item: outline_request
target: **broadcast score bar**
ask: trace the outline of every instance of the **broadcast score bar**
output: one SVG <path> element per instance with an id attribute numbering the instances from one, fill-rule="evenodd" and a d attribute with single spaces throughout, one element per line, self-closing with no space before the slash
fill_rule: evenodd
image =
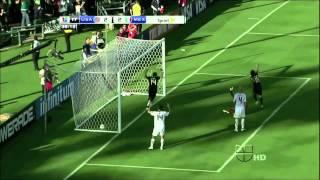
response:
<path id="1" fill-rule="evenodd" d="M 61 16 L 59 19 L 60 24 L 111 24 L 185 24 L 186 20 L 185 16 Z"/>

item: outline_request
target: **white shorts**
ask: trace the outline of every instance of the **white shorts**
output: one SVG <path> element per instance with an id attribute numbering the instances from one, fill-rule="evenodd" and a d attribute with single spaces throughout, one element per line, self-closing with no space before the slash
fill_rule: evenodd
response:
<path id="1" fill-rule="evenodd" d="M 152 136 L 156 136 L 161 135 L 159 136 L 164 136 L 165 132 L 165 128 L 154 128 L 152 134 Z"/>
<path id="2" fill-rule="evenodd" d="M 241 118 L 245 118 L 245 108 L 243 107 L 236 107 L 235 110 L 234 114 L 234 118 L 238 119 Z"/>

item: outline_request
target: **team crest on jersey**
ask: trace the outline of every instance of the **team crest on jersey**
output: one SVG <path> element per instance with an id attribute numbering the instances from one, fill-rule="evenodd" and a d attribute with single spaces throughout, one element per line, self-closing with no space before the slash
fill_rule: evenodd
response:
<path id="1" fill-rule="evenodd" d="M 236 157 L 239 161 L 243 162 L 247 162 L 251 160 L 253 158 L 254 154 L 253 149 L 253 145 L 245 145 L 241 147 L 241 145 L 236 145 L 235 148 Z"/>

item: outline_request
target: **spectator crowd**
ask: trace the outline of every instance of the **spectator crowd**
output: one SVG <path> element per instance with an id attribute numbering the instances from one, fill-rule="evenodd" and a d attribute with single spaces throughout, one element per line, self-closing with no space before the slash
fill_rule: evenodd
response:
<path id="1" fill-rule="evenodd" d="M 82 54 L 83 60 L 82 64 L 84 65 L 87 63 L 87 59 L 93 55 L 94 55 L 101 51 L 105 46 L 106 40 L 103 35 L 104 34 L 100 31 L 96 31 L 98 32 L 94 32 L 91 37 L 86 37 L 84 44 L 82 47 Z"/>
<path id="2" fill-rule="evenodd" d="M 96 11 L 95 2 L 97 0 L 0 0 L 0 30 L 3 31 L 8 30 L 10 24 L 16 24 L 20 23 L 22 27 L 23 26 L 29 26 L 32 24 L 36 24 L 37 20 L 42 21 L 47 21 L 53 18 L 63 15 L 69 15 L 73 14 L 78 15 L 95 15 Z"/>

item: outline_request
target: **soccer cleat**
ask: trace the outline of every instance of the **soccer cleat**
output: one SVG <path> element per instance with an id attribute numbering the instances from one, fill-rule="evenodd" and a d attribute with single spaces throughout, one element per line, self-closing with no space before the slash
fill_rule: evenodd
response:
<path id="1" fill-rule="evenodd" d="M 229 114 L 230 112 L 227 110 L 223 109 L 222 112 Z"/>
<path id="2" fill-rule="evenodd" d="M 259 103 L 259 101 L 256 101 L 255 104 L 258 105 Z"/>
<path id="3" fill-rule="evenodd" d="M 151 146 L 147 149 L 152 150 L 153 150 L 153 147 Z"/>
<path id="4" fill-rule="evenodd" d="M 163 150 L 163 147 L 160 147 L 160 150 Z"/>
<path id="5" fill-rule="evenodd" d="M 241 130 L 242 132 L 246 130 L 247 129 L 243 128 Z"/>
<path id="6" fill-rule="evenodd" d="M 233 131 L 238 132 L 238 129 L 236 129 Z"/>

